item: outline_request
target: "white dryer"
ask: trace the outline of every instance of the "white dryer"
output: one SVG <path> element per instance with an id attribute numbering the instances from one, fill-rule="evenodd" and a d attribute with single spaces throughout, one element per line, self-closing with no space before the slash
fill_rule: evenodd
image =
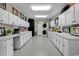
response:
<path id="1" fill-rule="evenodd" d="M 44 22 L 38 22 L 38 26 L 37 35 L 46 36 L 47 36 L 48 32 L 47 34 L 49 26 L 48 23 Z"/>
<path id="2" fill-rule="evenodd" d="M 42 34 L 43 36 L 47 36 L 48 32 L 49 25 L 47 25 L 49 24 L 45 22 L 44 24 L 43 22 L 43 29 Z"/>

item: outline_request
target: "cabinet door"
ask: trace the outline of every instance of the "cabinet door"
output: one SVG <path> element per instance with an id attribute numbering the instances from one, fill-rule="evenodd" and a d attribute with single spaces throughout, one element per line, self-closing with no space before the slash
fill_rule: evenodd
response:
<path id="1" fill-rule="evenodd" d="M 63 54 L 64 56 L 68 56 L 68 40 L 64 39 L 63 44 Z"/>
<path id="2" fill-rule="evenodd" d="M 29 27 L 29 23 L 27 21 L 27 27 Z"/>
<path id="3" fill-rule="evenodd" d="M 65 23 L 66 19 L 65 17 L 66 15 L 65 11 L 62 15 L 61 23 L 62 25 L 60 26 L 64 26 L 66 22 Z"/>
<path id="4" fill-rule="evenodd" d="M 66 25 L 71 25 L 73 22 L 75 17 L 74 14 L 74 6 L 70 7 L 66 12 Z"/>
<path id="5" fill-rule="evenodd" d="M 75 22 L 78 23 L 79 23 L 79 4 L 75 4 Z"/>
<path id="6" fill-rule="evenodd" d="M 8 24 L 8 12 L 7 11 L 0 8 L 0 23 Z"/>
<path id="7" fill-rule="evenodd" d="M 51 21 L 50 22 L 50 27 L 55 27 L 54 20 L 53 20 Z"/>
<path id="8" fill-rule="evenodd" d="M 60 39 L 59 46 L 60 44 L 59 49 L 62 54 L 63 52 L 63 38 L 60 37 Z"/>
<path id="9" fill-rule="evenodd" d="M 14 15 L 11 13 L 9 13 L 9 24 L 14 25 Z"/>
<path id="10" fill-rule="evenodd" d="M 18 25 L 18 17 L 14 15 L 11 13 L 9 13 L 9 24 L 14 25 Z"/>
<path id="11" fill-rule="evenodd" d="M 65 19 L 66 21 L 65 16 L 65 12 L 59 16 L 59 26 L 64 26 L 65 24 Z"/>
<path id="12" fill-rule="evenodd" d="M 18 20 L 18 26 L 21 26 L 21 18 L 18 17 L 17 22 Z"/>
<path id="13" fill-rule="evenodd" d="M 62 15 L 59 15 L 59 20 L 58 18 L 59 23 L 58 26 L 61 26 L 62 24 Z"/>
<path id="14" fill-rule="evenodd" d="M 14 15 L 14 25 L 18 25 L 18 17 Z"/>
<path id="15" fill-rule="evenodd" d="M 59 36 L 57 36 L 56 43 L 58 50 L 60 46 L 60 43 L 59 45 L 60 40 Z"/>
<path id="16" fill-rule="evenodd" d="M 23 26 L 23 20 L 21 18 L 21 26 Z"/>
<path id="17" fill-rule="evenodd" d="M 55 42 L 54 44 L 57 46 L 56 41 L 57 43 L 57 35 L 54 35 L 55 37 L 54 43 Z"/>
<path id="18" fill-rule="evenodd" d="M 52 42 L 54 42 L 54 36 L 52 34 Z"/>
<path id="19" fill-rule="evenodd" d="M 13 39 L 8 39 L 10 40 L 6 40 L 6 55 L 8 56 L 12 56 L 13 54 Z"/>
<path id="20" fill-rule="evenodd" d="M 6 45 L 5 42 L 6 41 L 0 41 L 0 56 L 5 56 L 6 55 L 5 51 L 6 53 L 5 48 L 6 46 L 4 45 Z"/>

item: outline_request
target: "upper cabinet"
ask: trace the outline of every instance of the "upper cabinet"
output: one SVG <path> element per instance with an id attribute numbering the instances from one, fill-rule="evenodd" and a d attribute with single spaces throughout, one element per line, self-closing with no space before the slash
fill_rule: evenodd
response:
<path id="1" fill-rule="evenodd" d="M 8 24 L 8 12 L 7 11 L 0 8 L 0 23 L 3 23 Z"/>
<path id="2" fill-rule="evenodd" d="M 17 25 L 17 18 L 18 20 L 17 16 L 16 16 L 11 13 L 9 13 L 9 24 L 13 25 Z"/>
<path id="3" fill-rule="evenodd" d="M 79 23 L 79 4 L 77 4 L 79 3 L 75 4 L 75 23 Z"/>
<path id="4" fill-rule="evenodd" d="M 73 6 L 69 8 L 66 12 L 66 25 L 70 25 L 73 24 L 75 18 L 74 13 L 74 9 L 75 11 L 74 6 L 73 4 Z"/>
<path id="5" fill-rule="evenodd" d="M 53 21 L 50 21 L 50 27 L 55 27 L 55 20 L 51 20 Z"/>
<path id="6" fill-rule="evenodd" d="M 28 27 L 29 26 L 28 22 L 25 21 L 19 17 L 16 16 L 9 12 L 5 10 L 0 8 L 0 23 L 5 24 L 13 25 L 17 26 Z"/>
<path id="7" fill-rule="evenodd" d="M 59 20 L 58 18 L 59 23 L 58 26 L 64 26 L 65 24 L 65 20 L 66 22 L 65 17 L 65 11 L 63 14 L 59 15 Z"/>

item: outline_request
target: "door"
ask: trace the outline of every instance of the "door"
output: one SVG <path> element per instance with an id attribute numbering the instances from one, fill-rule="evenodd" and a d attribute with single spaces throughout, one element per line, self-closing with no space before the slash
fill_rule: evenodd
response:
<path id="1" fill-rule="evenodd" d="M 29 25 L 28 31 L 32 31 L 32 36 L 36 35 L 35 34 L 35 20 L 31 18 L 28 19 Z"/>
<path id="2" fill-rule="evenodd" d="M 42 35 L 43 28 L 42 27 L 43 24 L 42 23 L 38 23 L 38 28 L 37 33 L 38 35 Z"/>
<path id="3" fill-rule="evenodd" d="M 12 56 L 13 54 L 13 39 L 8 39 L 10 40 L 6 40 L 6 49 L 5 47 L 6 51 L 6 56 Z"/>

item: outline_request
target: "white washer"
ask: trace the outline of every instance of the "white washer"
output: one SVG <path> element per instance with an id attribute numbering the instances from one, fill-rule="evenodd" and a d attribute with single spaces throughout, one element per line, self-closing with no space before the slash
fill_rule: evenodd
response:
<path id="1" fill-rule="evenodd" d="M 48 23 L 43 23 L 43 29 L 42 34 L 43 36 L 47 36 L 48 32 L 48 27 L 49 29 Z"/>
<path id="2" fill-rule="evenodd" d="M 48 23 L 44 22 L 38 22 L 38 24 L 37 35 L 46 36 L 47 36 L 48 32 L 47 34 L 48 31 L 48 27 L 49 29 Z"/>

